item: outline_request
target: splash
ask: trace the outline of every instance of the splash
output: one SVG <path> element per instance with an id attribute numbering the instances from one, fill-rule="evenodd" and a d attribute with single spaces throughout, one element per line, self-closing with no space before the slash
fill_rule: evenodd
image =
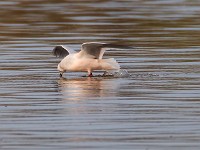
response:
<path id="1" fill-rule="evenodd" d="M 105 71 L 103 75 L 104 76 L 110 76 L 118 78 L 130 77 L 131 76 L 128 72 L 128 71 L 124 69 L 119 69 L 121 70 L 113 71 Z"/>

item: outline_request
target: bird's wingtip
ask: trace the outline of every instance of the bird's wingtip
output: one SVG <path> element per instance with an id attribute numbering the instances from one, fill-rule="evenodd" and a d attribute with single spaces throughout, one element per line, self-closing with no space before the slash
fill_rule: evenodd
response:
<path id="1" fill-rule="evenodd" d="M 52 54 L 57 57 L 64 57 L 68 55 L 69 55 L 69 53 L 67 49 L 62 45 L 56 45 L 53 49 Z"/>

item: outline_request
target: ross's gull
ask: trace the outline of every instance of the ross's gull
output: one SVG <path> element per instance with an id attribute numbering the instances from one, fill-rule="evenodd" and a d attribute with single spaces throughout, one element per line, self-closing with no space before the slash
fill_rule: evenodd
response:
<path id="1" fill-rule="evenodd" d="M 98 70 L 106 70 L 104 71 L 113 70 L 119 70 L 120 68 L 119 64 L 118 64 L 114 58 L 104 59 L 102 59 L 103 56 L 105 51 L 109 49 L 115 49 L 113 48 L 124 49 L 132 49 L 132 47 L 128 46 L 112 44 L 107 43 L 93 42 L 86 42 L 88 43 L 84 43 L 81 45 L 81 49 L 78 53 L 73 50 L 68 48 L 61 45 L 57 46 L 53 49 L 53 54 L 54 56 L 63 58 L 60 63 L 59 63 L 57 68 L 60 73 L 60 77 L 62 77 L 63 73 L 67 71 L 73 71 L 82 72 L 84 71 L 88 72 L 89 77 L 93 76 L 91 71 Z"/>

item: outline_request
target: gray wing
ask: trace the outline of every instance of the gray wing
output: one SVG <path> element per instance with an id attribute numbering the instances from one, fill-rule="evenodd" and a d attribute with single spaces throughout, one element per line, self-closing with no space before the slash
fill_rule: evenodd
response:
<path id="1" fill-rule="evenodd" d="M 58 45 L 57 47 L 56 45 L 52 52 L 54 56 L 58 57 L 63 58 L 68 55 L 72 52 L 72 50 L 61 45 Z"/>
<path id="2" fill-rule="evenodd" d="M 133 49 L 133 47 L 129 46 L 114 44 L 108 43 L 92 42 L 86 42 L 88 43 L 83 43 L 81 49 L 81 51 L 82 55 L 83 55 L 94 58 L 95 59 L 102 59 L 104 52 L 108 49 Z"/>

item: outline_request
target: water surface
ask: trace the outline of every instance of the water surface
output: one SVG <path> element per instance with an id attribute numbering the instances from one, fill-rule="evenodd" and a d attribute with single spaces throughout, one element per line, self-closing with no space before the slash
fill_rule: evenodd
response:
<path id="1" fill-rule="evenodd" d="M 200 35 L 200 2 L 196 0 L 191 1 L 187 0 L 150 1 L 140 0 L 112 0 L 77 1 L 65 0 L 36 0 L 8 0 L 0 2 L 0 28 L 1 32 L 0 39 L 0 123 L 0 149 L 53 149 L 103 149 L 139 149 L 143 150 L 170 149 L 200 149 L 200 143 L 200 64 L 199 60 L 200 56 Z M 97 77 L 92 78 L 82 77 L 86 73 L 65 73 L 64 78 L 60 78 L 56 68 L 60 60 L 52 56 L 51 52 L 54 46 L 61 44 L 70 46 L 79 50 L 80 44 L 89 41 L 114 42 L 136 46 L 131 50 L 111 50 L 106 53 L 106 57 L 113 57 L 119 62 L 122 68 L 127 70 L 132 76 L 124 78 Z"/>

